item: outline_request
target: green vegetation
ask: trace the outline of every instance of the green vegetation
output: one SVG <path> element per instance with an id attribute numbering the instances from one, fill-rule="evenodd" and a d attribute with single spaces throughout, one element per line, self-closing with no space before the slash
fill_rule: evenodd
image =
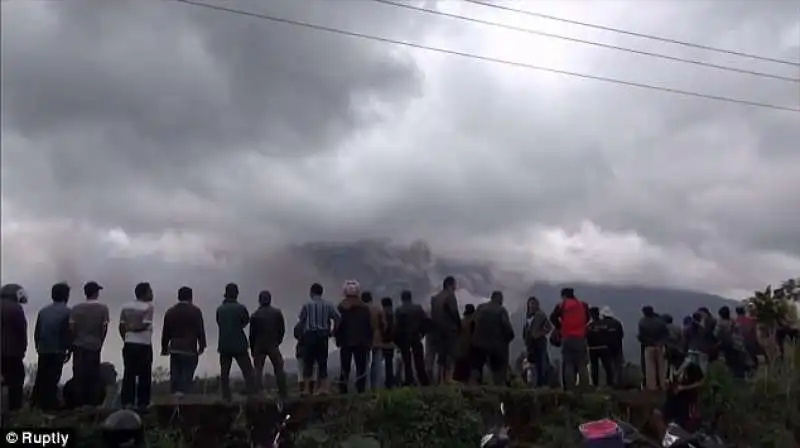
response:
<path id="1" fill-rule="evenodd" d="M 577 426 L 584 421 L 611 416 L 624 419 L 646 430 L 649 414 L 660 405 L 660 395 L 639 391 L 595 391 L 578 394 L 569 394 L 553 390 L 534 390 L 519 388 L 454 388 L 398 389 L 379 393 L 348 396 L 315 397 L 286 403 L 294 418 L 289 428 L 298 448 L 324 447 L 349 448 L 428 446 L 474 447 L 481 434 L 495 419 L 499 402 L 505 401 L 515 447 L 579 447 Z M 721 363 L 713 366 L 705 389 L 703 410 L 709 422 L 718 415 L 719 431 L 727 440 L 739 446 L 786 448 L 795 445 L 800 438 L 800 365 L 789 361 L 766 367 L 753 381 L 739 384 L 729 376 Z M 277 411 L 272 403 L 264 401 L 233 405 L 216 404 L 156 405 L 146 417 L 150 447 L 165 448 L 198 446 L 245 447 L 252 441 L 265 445 L 278 418 Z M 75 426 L 81 434 L 80 447 L 94 446 L 100 436 L 97 426 L 108 411 L 85 411 L 61 415 L 52 419 L 34 414 L 19 414 L 10 423 L 15 425 L 46 426 Z M 800 350 L 795 350 L 791 359 L 800 361 Z"/>
<path id="2" fill-rule="evenodd" d="M 399 389 L 372 394 L 320 397 L 291 401 L 286 406 L 293 417 L 288 428 L 296 447 L 365 448 L 425 447 L 472 448 L 489 425 L 496 421 L 499 402 L 506 402 L 513 447 L 580 447 L 577 425 L 588 420 L 609 417 L 620 418 L 648 431 L 649 415 L 661 405 L 661 395 L 637 390 L 621 391 L 590 391 L 571 395 L 554 389 L 532 390 L 519 385 L 511 388 L 447 388 Z M 750 381 L 735 381 L 722 363 L 712 365 L 704 388 L 702 409 L 706 422 L 717 422 L 719 433 L 732 445 L 744 447 L 784 448 L 800 444 L 800 345 L 787 349 L 785 359 L 765 365 Z M 212 446 L 223 448 L 266 446 L 280 415 L 272 402 L 266 400 L 232 405 L 216 403 L 178 405 L 167 403 L 158 404 L 145 416 L 149 446 L 153 448 Z M 19 413 L 7 424 L 23 426 L 75 427 L 81 435 L 77 447 L 96 447 L 100 436 L 98 425 L 109 411 L 91 410 L 64 414 L 52 418 L 33 413 Z M 749 299 L 761 324 L 771 328 L 790 320 L 791 302 L 798 299 L 797 283 L 786 282 L 781 288 L 759 292 Z M 199 396 L 213 396 L 216 385 L 212 379 L 196 384 Z M 157 395 L 166 391 L 159 385 L 154 390 Z"/>

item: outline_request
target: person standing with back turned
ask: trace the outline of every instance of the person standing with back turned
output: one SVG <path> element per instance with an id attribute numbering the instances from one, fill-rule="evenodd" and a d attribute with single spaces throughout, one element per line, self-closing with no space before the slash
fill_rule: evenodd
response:
<path id="1" fill-rule="evenodd" d="M 264 370 L 267 358 L 272 364 L 280 398 L 286 400 L 288 389 L 283 359 L 280 349 L 280 345 L 283 341 L 285 336 L 285 320 L 281 310 L 272 305 L 272 296 L 269 291 L 264 290 L 259 293 L 259 307 L 250 317 L 250 347 L 254 362 L 256 386 L 259 390 L 263 390 Z"/>
<path id="2" fill-rule="evenodd" d="M 457 298 L 455 294 L 456 288 L 456 282 L 453 276 L 447 276 L 443 282 L 443 289 L 431 299 L 431 310 L 432 332 L 428 337 L 432 337 L 432 347 L 436 352 L 436 358 L 441 370 L 438 376 L 438 383 L 453 384 L 453 377 L 457 342 L 461 326 L 461 317 L 459 312 Z"/>
<path id="3" fill-rule="evenodd" d="M 669 338 L 669 329 L 666 323 L 662 317 L 656 314 L 652 306 L 644 306 L 642 309 L 642 317 L 639 322 L 638 329 L 638 339 L 641 345 L 644 356 L 645 381 L 645 388 L 648 390 L 657 390 L 665 388 L 666 374 L 666 361 L 664 348 Z"/>
<path id="4" fill-rule="evenodd" d="M 587 343 L 586 336 L 589 317 L 589 308 L 587 304 L 576 298 L 572 288 L 564 288 L 561 292 L 561 302 L 557 304 L 550 317 L 551 322 L 559 333 L 561 338 L 562 359 L 563 367 L 563 389 L 570 389 L 576 386 L 576 376 L 582 388 L 590 383 L 587 365 Z"/>
<path id="5" fill-rule="evenodd" d="M 24 288 L 17 284 L 12 283 L 3 285 L 0 291 L 1 319 L 0 332 L 2 336 L 0 340 L 2 347 L 0 351 L 2 378 L 2 386 L 7 392 L 7 399 L 2 400 L 3 410 L 14 411 L 21 409 L 23 402 L 23 390 L 25 375 L 24 357 L 27 350 L 27 322 L 24 311 L 21 305 L 27 303 L 28 298 Z"/>
<path id="6" fill-rule="evenodd" d="M 425 364 L 425 354 L 422 341 L 428 326 L 428 317 L 421 305 L 413 302 L 411 290 L 402 290 L 401 295 L 401 304 L 395 312 L 395 330 L 394 339 L 401 356 L 403 368 L 403 386 L 412 386 L 415 382 L 415 371 L 416 373 L 416 383 L 422 386 L 428 386 L 430 383 Z"/>
<path id="7" fill-rule="evenodd" d="M 110 315 L 107 305 L 99 301 L 99 294 L 104 288 L 95 281 L 90 281 L 85 284 L 83 289 L 86 300 L 72 307 L 70 315 L 70 330 L 73 338 L 72 345 L 72 363 L 76 405 L 80 406 L 92 404 L 97 404 L 94 398 L 97 385 L 101 383 L 100 378 L 100 370 L 101 352 L 107 333 Z"/>
<path id="8" fill-rule="evenodd" d="M 124 343 L 122 352 L 123 356 L 124 370 L 122 383 L 121 400 L 123 407 L 131 407 L 135 406 L 141 409 L 145 409 L 149 406 L 151 397 L 153 352 L 152 347 L 153 319 L 153 292 L 150 284 L 145 281 L 136 285 L 134 292 L 135 300 L 124 305 L 121 310 L 120 315 L 119 331 Z"/>
<path id="9" fill-rule="evenodd" d="M 62 375 L 63 365 L 67 361 L 71 340 L 69 329 L 69 322 L 70 310 L 67 305 L 70 294 L 70 286 L 64 282 L 52 285 L 51 294 L 52 303 L 41 309 L 37 317 L 34 334 L 34 340 L 38 356 L 35 382 L 32 395 L 33 403 L 46 412 L 58 408 L 58 384 Z"/>
<path id="10" fill-rule="evenodd" d="M 313 283 L 309 289 L 310 300 L 303 305 L 299 314 L 298 325 L 300 332 L 300 338 L 299 342 L 303 350 L 303 363 L 302 376 L 303 380 L 300 386 L 301 395 L 311 391 L 314 367 L 317 366 L 317 394 L 328 394 L 330 386 L 327 365 L 328 357 L 329 339 L 337 329 L 340 321 L 340 316 L 333 304 L 323 298 L 324 288 L 320 283 Z"/>
<path id="11" fill-rule="evenodd" d="M 247 394 L 252 395 L 255 391 L 254 369 L 248 350 L 248 342 L 244 329 L 249 324 L 250 316 L 245 306 L 238 302 L 239 288 L 235 283 L 230 283 L 225 286 L 224 300 L 218 307 L 216 311 L 216 320 L 218 327 L 218 348 L 220 363 L 220 386 L 223 400 L 228 401 L 233 400 L 230 388 L 230 372 L 234 359 L 241 371 L 245 381 Z"/>
<path id="12" fill-rule="evenodd" d="M 171 391 L 176 398 L 180 398 L 190 390 L 199 358 L 206 348 L 206 338 L 202 311 L 192 303 L 193 299 L 193 290 L 186 285 L 178 289 L 178 302 L 166 311 L 163 322 L 161 344 L 161 356 L 169 356 L 170 362 L 170 373 Z"/>

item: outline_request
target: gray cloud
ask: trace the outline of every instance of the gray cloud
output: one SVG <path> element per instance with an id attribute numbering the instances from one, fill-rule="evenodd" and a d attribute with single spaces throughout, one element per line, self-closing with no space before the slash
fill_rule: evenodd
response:
<path id="1" fill-rule="evenodd" d="M 799 114 L 750 108 L 410 50 L 167 2 L 98 4 L 75 0 L 68 2 L 11 2 L 3 4 L 2 83 L 3 279 L 26 281 L 43 302 L 49 282 L 64 278 L 76 285 L 91 277 L 108 284 L 107 299 L 116 305 L 127 299 L 134 282 L 149 278 L 166 299 L 182 284 L 194 285 L 205 308 L 211 309 L 224 282 L 239 281 L 250 298 L 267 284 L 290 307 L 304 298 L 308 282 L 325 276 L 281 249 L 289 243 L 381 237 L 399 240 L 428 239 L 438 253 L 490 257 L 501 267 L 528 271 L 533 278 L 639 281 L 724 291 L 744 290 L 797 273 L 800 268 L 800 194 Z M 310 1 L 225 2 L 228 7 L 267 13 L 346 29 L 586 73 L 800 108 L 799 85 L 706 69 L 432 17 L 364 1 Z M 592 22 L 800 61 L 800 19 L 792 2 L 652 2 L 645 10 L 630 3 L 560 2 L 527 7 Z M 795 68 L 662 44 L 450 2 L 439 2 L 439 8 L 556 33 L 787 76 L 800 76 Z M 332 286 L 342 279 L 322 279 Z"/>

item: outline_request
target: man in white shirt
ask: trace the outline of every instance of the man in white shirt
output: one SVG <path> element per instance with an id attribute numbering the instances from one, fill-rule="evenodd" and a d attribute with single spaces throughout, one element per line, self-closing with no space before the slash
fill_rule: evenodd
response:
<path id="1" fill-rule="evenodd" d="M 152 345 L 153 321 L 153 292 L 149 283 L 145 282 L 135 285 L 135 300 L 124 305 L 121 310 L 119 328 L 120 334 L 124 342 L 123 351 L 123 357 L 124 369 L 121 394 L 121 404 L 125 407 L 133 407 L 146 408 L 150 405 L 152 379 L 151 375 L 153 358 Z"/>

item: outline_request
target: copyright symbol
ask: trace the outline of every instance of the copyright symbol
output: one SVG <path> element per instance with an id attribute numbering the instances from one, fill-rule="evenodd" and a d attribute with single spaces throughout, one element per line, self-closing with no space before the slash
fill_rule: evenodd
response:
<path id="1" fill-rule="evenodd" d="M 5 438 L 8 444 L 14 444 L 18 442 L 19 438 L 19 437 L 14 431 L 7 433 L 6 437 Z"/>

